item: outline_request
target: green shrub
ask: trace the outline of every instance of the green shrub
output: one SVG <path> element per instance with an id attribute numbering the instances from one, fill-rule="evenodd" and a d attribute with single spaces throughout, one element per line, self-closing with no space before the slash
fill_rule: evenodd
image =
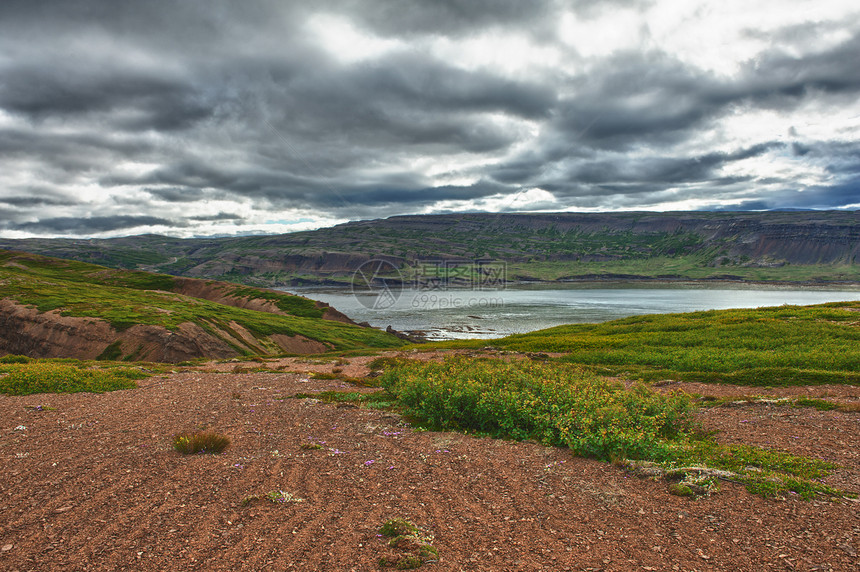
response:
<path id="1" fill-rule="evenodd" d="M 26 356 L 20 355 L 12 354 L 0 357 L 0 363 L 5 364 L 16 364 L 29 363 L 33 361 L 33 359 Z"/>
<path id="2" fill-rule="evenodd" d="M 744 445 L 720 445 L 691 421 L 692 403 L 687 396 L 658 394 L 640 385 L 629 389 L 564 363 L 453 358 L 441 363 L 408 363 L 387 372 L 381 378 L 385 388 L 397 398 L 405 413 L 417 421 L 438 429 L 468 430 L 500 437 L 538 440 L 548 445 L 567 446 L 576 454 L 605 460 L 636 459 L 654 461 L 671 471 L 681 467 L 702 466 L 730 472 L 752 492 L 763 495 L 794 493 L 805 499 L 818 495 L 843 496 L 842 492 L 818 482 L 836 467 L 832 464 L 783 452 Z M 716 487 L 686 480 L 670 492 L 677 494 L 696 493 L 701 488 L 711 492 Z"/>
<path id="3" fill-rule="evenodd" d="M 550 445 L 567 446 L 577 454 L 608 460 L 612 458 L 652 458 L 660 455 L 669 440 L 681 436 L 692 429 L 690 416 L 692 405 L 687 397 L 679 395 L 660 395 L 640 385 L 629 390 L 569 365 L 547 364 L 530 361 L 505 362 L 497 360 L 450 359 L 442 363 L 407 364 L 386 372 L 381 379 L 384 387 L 397 398 L 406 414 L 439 429 L 470 430 L 495 436 L 519 439 L 535 439 Z"/>
<path id="4" fill-rule="evenodd" d="M 438 559 L 438 550 L 430 543 L 433 537 L 424 533 L 410 521 L 403 518 L 399 517 L 387 520 L 379 529 L 379 535 L 389 538 L 388 547 L 399 552 L 398 556 L 383 556 L 378 561 L 381 567 L 391 567 L 402 570 L 419 568 L 427 561 Z"/>
<path id="5" fill-rule="evenodd" d="M 407 362 L 414 361 L 416 360 L 408 360 L 403 358 L 389 357 L 379 357 L 374 359 L 367 364 L 368 369 L 377 371 L 380 370 L 388 369 L 402 365 Z"/>
<path id="6" fill-rule="evenodd" d="M 391 538 L 402 536 L 409 536 L 418 534 L 419 530 L 414 524 L 403 518 L 399 517 L 387 520 L 379 529 L 379 534 Z"/>

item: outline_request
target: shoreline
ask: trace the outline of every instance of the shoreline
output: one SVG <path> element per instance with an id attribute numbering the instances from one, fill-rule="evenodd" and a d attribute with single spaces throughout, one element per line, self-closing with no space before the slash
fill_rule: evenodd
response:
<path id="1" fill-rule="evenodd" d="M 461 285 L 446 285 L 438 290 L 445 291 L 485 291 L 504 290 L 514 286 L 535 286 L 546 287 L 576 285 L 623 285 L 627 284 L 644 285 L 678 286 L 685 287 L 731 285 L 735 286 L 795 288 L 805 290 L 857 290 L 860 294 L 860 281 L 817 281 L 757 280 L 724 277 L 716 278 L 684 278 L 633 276 L 616 276 L 608 275 L 603 277 L 588 277 L 553 280 L 536 280 L 525 279 L 505 281 L 502 288 L 476 289 Z M 290 285 L 279 285 L 271 288 L 281 291 L 289 289 L 310 289 L 327 288 L 342 290 L 352 290 L 352 284 L 328 279 L 324 279 L 319 282 L 302 281 L 302 284 Z M 411 288 L 415 285 L 410 282 L 408 286 L 401 282 L 393 282 L 405 290 L 421 290 L 421 288 Z"/>
<path id="2" fill-rule="evenodd" d="M 397 302 L 393 308 L 370 309 L 367 303 L 375 298 L 377 291 L 356 292 L 341 286 L 311 286 L 287 288 L 286 291 L 332 304 L 357 322 L 380 329 L 391 328 L 411 337 L 435 341 L 443 341 L 468 338 L 493 339 L 567 324 L 604 322 L 639 315 L 713 310 L 819 304 L 860 300 L 860 284 L 834 285 L 784 283 L 756 283 L 735 281 L 655 280 L 615 280 L 565 282 L 529 281 L 509 282 L 495 290 L 474 290 L 452 286 L 429 290 L 406 288 L 396 293 Z"/>
<path id="3" fill-rule="evenodd" d="M 528 280 L 510 281 L 505 284 L 544 284 L 548 285 L 569 284 L 623 284 L 630 283 L 639 284 L 684 285 L 694 286 L 711 285 L 777 286 L 816 289 L 860 289 L 860 281 L 818 281 L 754 280 L 724 277 L 716 278 L 700 278 L 638 277 L 574 278 L 554 280 Z"/>

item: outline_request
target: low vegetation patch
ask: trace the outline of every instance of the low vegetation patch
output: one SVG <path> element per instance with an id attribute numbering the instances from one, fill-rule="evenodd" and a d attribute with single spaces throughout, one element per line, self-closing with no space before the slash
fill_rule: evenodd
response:
<path id="1" fill-rule="evenodd" d="M 0 365 L 0 393 L 12 395 L 25 395 L 43 393 L 65 393 L 86 392 L 99 393 L 136 387 L 135 381 L 151 375 L 134 367 L 94 367 L 75 360 L 44 361 L 32 360 L 27 362 L 13 361 Z"/>
<path id="2" fill-rule="evenodd" d="M 267 501 L 276 504 L 297 503 L 304 502 L 304 499 L 297 496 L 289 492 L 278 490 L 273 490 L 266 493 L 250 495 L 242 499 L 242 505 L 246 506 L 256 501 Z"/>
<path id="3" fill-rule="evenodd" d="M 303 399 L 317 399 L 325 403 L 353 403 L 372 408 L 386 408 L 394 405 L 395 399 L 391 394 L 385 391 L 377 391 L 368 393 L 364 393 L 355 391 L 324 391 L 316 393 L 297 393 L 290 398 Z"/>
<path id="4" fill-rule="evenodd" d="M 340 376 L 333 372 L 332 373 L 324 372 L 313 372 L 309 374 L 312 379 L 321 380 L 333 380 L 340 379 Z"/>
<path id="5" fill-rule="evenodd" d="M 230 442 L 229 437 L 210 431 L 182 433 L 173 436 L 172 440 L 173 448 L 177 451 L 183 454 L 218 454 L 222 452 L 229 446 Z"/>
<path id="6" fill-rule="evenodd" d="M 825 399 L 801 397 L 797 398 L 784 397 L 780 398 L 775 398 L 756 396 L 745 396 L 743 397 L 729 397 L 725 398 L 703 397 L 698 398 L 700 407 L 720 407 L 762 404 L 800 408 L 809 407 L 821 411 L 828 411 L 855 412 L 860 411 L 860 403 L 838 403 Z"/>
<path id="7" fill-rule="evenodd" d="M 821 411 L 828 411 L 840 408 L 839 404 L 834 403 L 826 400 L 814 398 L 798 398 L 792 401 L 795 407 L 811 407 Z"/>
<path id="8" fill-rule="evenodd" d="M 375 371 L 379 371 L 394 368 L 404 364 L 404 363 L 414 361 L 396 357 L 377 357 L 369 362 L 367 365 L 368 369 Z"/>
<path id="9" fill-rule="evenodd" d="M 434 429 L 472 431 L 497 437 L 536 440 L 548 445 L 569 447 L 574 454 L 615 462 L 628 459 L 652 461 L 662 467 L 661 472 L 687 470 L 691 467 L 706 467 L 731 472 L 732 479 L 746 484 L 749 490 L 766 496 L 792 492 L 806 498 L 819 494 L 834 495 L 842 494 L 820 482 L 835 466 L 825 462 L 745 445 L 720 445 L 694 423 L 691 414 L 695 406 L 690 397 L 682 394 L 659 394 L 641 385 L 628 389 L 569 364 L 522 360 L 506 362 L 499 360 L 453 358 L 441 363 L 413 363 L 389 370 L 382 377 L 383 386 L 396 397 L 405 414 Z M 707 486 L 697 480 L 681 479 L 677 493 Z"/>
<path id="10" fill-rule="evenodd" d="M 721 445 L 711 439 L 701 438 L 679 443 L 666 457 L 659 459 L 664 467 L 668 467 L 670 478 L 673 471 L 693 474 L 689 467 L 707 467 L 732 474 L 723 478 L 744 484 L 750 492 L 767 496 L 795 494 L 807 500 L 818 494 L 842 496 L 842 492 L 826 485 L 822 481 L 837 465 L 816 459 L 810 459 L 780 451 L 739 444 L 733 445 Z"/>
<path id="11" fill-rule="evenodd" d="M 122 348 L 121 350 L 122 340 L 116 340 L 107 346 L 102 352 L 96 359 L 99 360 L 113 360 L 111 361 L 119 360 L 122 356 Z"/>
<path id="12" fill-rule="evenodd" d="M 388 538 L 388 548 L 393 552 L 379 558 L 379 564 L 383 567 L 391 567 L 397 569 L 415 569 L 421 567 L 425 562 L 438 561 L 438 551 L 431 543 L 434 537 L 422 531 L 408 520 L 398 517 L 387 521 L 379 528 L 379 536 Z"/>

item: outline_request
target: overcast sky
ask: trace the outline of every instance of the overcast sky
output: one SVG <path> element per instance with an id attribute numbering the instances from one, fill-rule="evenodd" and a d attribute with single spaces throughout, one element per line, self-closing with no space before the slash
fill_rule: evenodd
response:
<path id="1" fill-rule="evenodd" d="M 793 1 L 485 0 L 146 1 L 2 0 L 0 7 L 0 237 L 43 236 L 104 237 L 148 233 L 188 236 L 285 232 L 389 215 L 473 211 L 572 211 L 823 208 L 860 208 L 860 4 L 844 0 Z"/>

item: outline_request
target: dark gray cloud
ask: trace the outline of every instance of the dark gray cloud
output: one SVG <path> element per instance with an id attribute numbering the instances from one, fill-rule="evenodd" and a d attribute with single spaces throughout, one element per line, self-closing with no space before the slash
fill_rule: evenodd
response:
<path id="1" fill-rule="evenodd" d="M 111 216 L 109 217 L 93 217 L 87 218 L 61 217 L 45 219 L 33 222 L 29 222 L 7 225 L 10 230 L 28 231 L 50 234 L 54 233 L 84 235 L 129 228 L 136 228 L 161 225 L 166 226 L 176 226 L 175 222 L 157 217 L 145 216 Z"/>
<path id="2" fill-rule="evenodd" d="M 70 197 L 65 197 L 48 188 L 35 186 L 24 190 L 27 194 L 18 195 L 0 196 L 0 203 L 17 207 L 34 207 L 57 206 L 70 206 L 75 205 L 77 201 Z"/>
<path id="3" fill-rule="evenodd" d="M 347 1 L 335 3 L 350 13 L 363 25 L 385 36 L 411 36 L 416 34 L 437 35 L 468 35 L 491 26 L 512 27 L 543 30 L 548 28 L 558 3 L 549 0 L 534 0 L 527 2 L 516 0 L 436 0 L 432 2 L 421 0 L 404 0 L 393 3 L 387 0 L 357 1 Z"/>
<path id="4" fill-rule="evenodd" d="M 240 222 L 244 220 L 244 218 L 236 214 L 230 213 L 220 212 L 216 215 L 204 216 L 196 216 L 190 217 L 190 220 L 199 221 L 235 221 Z"/>
<path id="5" fill-rule="evenodd" d="M 125 69 L 82 69 L 69 77 L 56 75 L 53 70 L 38 66 L 14 68 L 8 71 L 0 88 L 0 105 L 9 113 L 23 115 L 35 121 L 58 116 L 72 118 L 76 116 L 93 117 L 102 114 L 113 114 L 112 127 L 136 131 L 140 129 L 172 130 L 186 128 L 212 115 L 213 111 L 201 102 L 193 87 L 176 81 L 158 77 L 147 77 Z"/>
<path id="6" fill-rule="evenodd" d="M 588 184 L 624 183 L 659 184 L 664 186 L 695 181 L 708 180 L 716 184 L 721 184 L 719 178 L 713 173 L 719 168 L 729 163 L 763 155 L 770 150 L 783 147 L 782 143 L 759 144 L 759 145 L 731 153 L 712 153 L 688 158 L 670 157 L 657 158 L 653 157 L 640 161 L 631 160 L 599 161 L 591 161 L 580 166 L 569 174 L 569 178 L 578 182 Z"/>
<path id="7" fill-rule="evenodd" d="M 7 0 L 0 7 L 0 235 L 117 235 L 153 230 L 179 235 L 276 232 L 350 219 L 444 210 L 707 208 L 841 208 L 858 204 L 860 106 L 860 18 L 848 10 L 803 20 L 790 9 L 719 24 L 735 35 L 721 39 L 726 47 L 747 46 L 745 52 L 709 52 L 707 14 L 720 19 L 719 10 L 678 12 L 679 22 L 669 39 L 654 22 L 664 1 L 519 0 L 364 0 L 213 2 L 73 0 L 38 2 Z M 563 27 L 577 24 L 575 35 Z"/>
<path id="8" fill-rule="evenodd" d="M 148 188 L 143 189 L 154 198 L 169 202 L 185 203 L 186 202 L 195 202 L 204 198 L 204 192 L 197 188 L 185 188 L 170 187 L 166 188 L 158 188 L 154 189 Z"/>
<path id="9" fill-rule="evenodd" d="M 860 176 L 856 176 L 840 184 L 831 186 L 810 188 L 801 193 L 791 191 L 776 193 L 765 198 L 752 200 L 740 201 L 736 204 L 719 210 L 765 210 L 788 209 L 813 209 L 817 210 L 830 209 L 837 209 L 846 204 L 856 204 L 860 195 Z"/>

